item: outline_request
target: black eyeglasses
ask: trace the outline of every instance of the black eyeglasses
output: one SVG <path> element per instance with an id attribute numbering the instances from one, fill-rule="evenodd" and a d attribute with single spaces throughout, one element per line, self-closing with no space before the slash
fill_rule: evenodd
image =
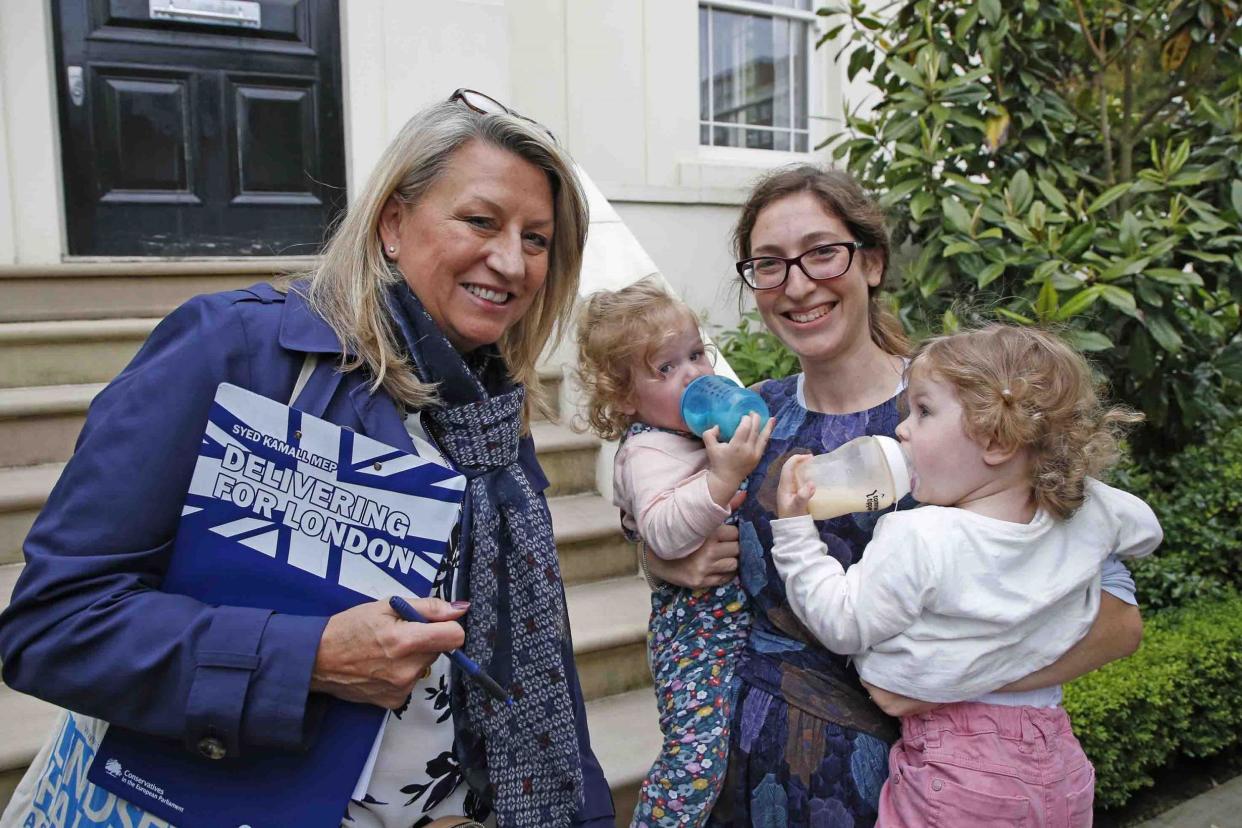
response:
<path id="1" fill-rule="evenodd" d="M 519 113 L 493 98 L 475 90 L 464 88 L 459 88 L 449 97 L 448 102 L 459 102 L 478 114 L 506 114 L 528 122 L 536 126 L 550 137 L 554 143 L 558 143 L 555 135 L 543 124 Z"/>
<path id="2" fill-rule="evenodd" d="M 790 258 L 770 255 L 747 258 L 735 264 L 737 271 L 742 280 L 754 290 L 766 290 L 780 287 L 786 282 L 791 268 L 796 265 L 811 279 L 820 281 L 837 278 L 849 270 L 856 251 L 867 247 L 858 241 L 825 243 L 815 246 L 796 257 Z"/>

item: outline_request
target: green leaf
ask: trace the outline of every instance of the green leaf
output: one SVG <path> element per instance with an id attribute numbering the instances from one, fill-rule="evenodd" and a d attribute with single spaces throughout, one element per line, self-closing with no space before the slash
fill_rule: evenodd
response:
<path id="1" fill-rule="evenodd" d="M 1033 196 L 1033 190 L 1030 176 L 1026 170 L 1019 170 L 1012 178 L 1007 189 L 1014 215 L 1024 215 L 1028 209 Z"/>
<path id="2" fill-rule="evenodd" d="M 979 271 L 976 278 L 978 288 L 983 288 L 1002 275 L 1005 270 L 1005 263 L 991 263 Z"/>
<path id="3" fill-rule="evenodd" d="M 1085 352 L 1099 352 L 1111 350 L 1114 346 L 1113 342 L 1105 335 L 1099 332 L 1071 329 L 1064 332 L 1064 337 L 1077 350 Z"/>
<path id="4" fill-rule="evenodd" d="M 1064 195 L 1058 189 L 1048 182 L 1041 178 L 1037 182 L 1038 187 L 1048 201 L 1057 209 L 1063 211 L 1068 208 L 1068 203 Z"/>
<path id="5" fill-rule="evenodd" d="M 1046 320 L 1053 317 L 1059 307 L 1058 294 L 1050 279 L 1044 282 L 1035 303 L 1035 310 L 1038 316 L 1042 320 Z"/>
<path id="6" fill-rule="evenodd" d="M 1097 212 L 1115 201 L 1128 192 L 1133 185 L 1132 182 L 1124 182 L 1111 187 L 1095 199 L 1087 208 L 1087 212 L 1092 213 Z"/>
<path id="7" fill-rule="evenodd" d="M 1104 300 L 1131 316 L 1137 316 L 1137 303 L 1132 293 L 1122 288 L 1112 285 L 1100 285 L 1101 296 Z"/>
<path id="8" fill-rule="evenodd" d="M 913 66 L 899 58 L 895 57 L 889 57 L 885 62 L 886 66 L 901 79 L 912 86 L 921 87 L 925 85 L 926 80 Z"/>
<path id="9" fill-rule="evenodd" d="M 1231 184 L 1231 200 L 1233 208 L 1238 217 L 1242 220 L 1242 180 L 1235 179 Z"/>
<path id="10" fill-rule="evenodd" d="M 916 221 L 920 221 L 925 213 L 934 205 L 934 197 L 928 190 L 923 190 L 915 195 L 912 199 L 910 205 L 911 216 Z"/>
<path id="11" fill-rule="evenodd" d="M 1121 220 L 1119 238 L 1124 253 L 1128 256 L 1133 256 L 1138 252 L 1140 243 L 1142 224 L 1132 211 L 1126 211 Z"/>
<path id="12" fill-rule="evenodd" d="M 1059 309 L 1054 317 L 1056 321 L 1065 321 L 1081 313 L 1093 304 L 1100 297 L 1100 287 L 1093 286 L 1082 290 L 1070 297 Z"/>
<path id="13" fill-rule="evenodd" d="M 1034 230 L 1039 231 L 1044 229 L 1046 221 L 1046 204 L 1041 200 L 1035 200 L 1031 206 L 1027 221 L 1028 225 Z"/>
<path id="14" fill-rule="evenodd" d="M 922 186 L 923 182 L 921 178 L 913 177 L 901 181 L 889 189 L 879 200 L 882 207 L 890 207 L 898 202 L 910 193 Z"/>
<path id="15" fill-rule="evenodd" d="M 1061 266 L 1061 262 L 1055 259 L 1050 259 L 1037 266 L 1032 276 L 1031 282 L 1041 282 L 1052 276 Z"/>
<path id="16" fill-rule="evenodd" d="M 1221 351 L 1214 361 L 1214 365 L 1221 374 L 1232 381 L 1242 383 L 1242 342 L 1234 342 Z"/>
<path id="17" fill-rule="evenodd" d="M 956 39 L 960 41 L 965 39 L 970 29 L 977 23 L 979 16 L 978 6 L 970 8 L 959 20 L 955 27 L 955 33 Z"/>
<path id="18" fill-rule="evenodd" d="M 984 19 L 991 25 L 995 26 L 1000 19 L 1002 14 L 1002 9 L 1000 0 L 980 0 L 978 7 Z"/>
<path id="19" fill-rule="evenodd" d="M 1091 245 L 1094 240 L 1096 228 L 1093 223 L 1088 222 L 1077 225 L 1066 234 L 1061 246 L 1060 254 L 1068 260 L 1075 260 Z"/>
<path id="20" fill-rule="evenodd" d="M 944 251 L 943 256 L 947 258 L 963 253 L 975 251 L 979 249 L 978 245 L 974 241 L 968 240 L 963 241 L 956 241 L 947 245 Z"/>
<path id="21" fill-rule="evenodd" d="M 1048 144 L 1046 138 L 1036 135 L 1026 136 L 1024 140 L 1025 145 L 1029 147 L 1035 154 L 1041 157 L 1046 156 Z"/>
<path id="22" fill-rule="evenodd" d="M 1203 280 L 1198 274 L 1192 271 L 1187 271 L 1170 268 L 1152 268 L 1144 271 L 1143 276 L 1165 284 L 1179 286 L 1203 286 Z"/>
<path id="23" fill-rule="evenodd" d="M 949 226 L 955 231 L 967 236 L 971 235 L 971 218 L 970 214 L 958 199 L 946 196 L 941 203 L 942 209 Z"/>
<path id="24" fill-rule="evenodd" d="M 1192 249 L 1188 249 L 1184 252 L 1188 255 L 1206 262 L 1230 264 L 1231 260 L 1229 256 L 1222 254 Z"/>
<path id="25" fill-rule="evenodd" d="M 994 313 L 1002 317 L 1014 322 L 1025 325 L 1031 325 L 1035 324 L 1035 320 L 1005 308 L 994 308 Z"/>
<path id="26" fill-rule="evenodd" d="M 942 317 L 941 324 L 943 333 L 948 334 L 956 333 L 960 328 L 960 324 L 958 318 L 951 308 L 945 311 Z"/>
<path id="27" fill-rule="evenodd" d="M 1173 325 L 1161 314 L 1150 314 L 1146 320 L 1146 329 L 1160 346 L 1170 353 L 1177 354 L 1183 346 L 1183 340 Z"/>

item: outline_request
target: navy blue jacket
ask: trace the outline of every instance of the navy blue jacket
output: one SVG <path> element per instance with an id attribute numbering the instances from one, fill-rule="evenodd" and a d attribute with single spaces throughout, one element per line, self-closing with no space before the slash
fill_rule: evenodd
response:
<path id="1" fill-rule="evenodd" d="M 283 294 L 264 284 L 247 289 L 197 297 L 163 319 L 128 367 L 93 400 L 74 453 L 25 541 L 25 562 L 8 609 L 0 617 L 0 656 L 5 684 L 69 709 L 150 734 L 181 740 L 191 750 L 208 734 L 222 740 L 231 756 L 255 748 L 302 749 L 312 737 L 320 698 L 308 694 L 311 672 L 327 617 L 292 616 L 249 608 L 209 606 L 187 597 L 159 591 L 216 386 L 226 381 L 286 403 L 307 353 L 324 354 L 299 400 L 299 408 L 404 450 L 414 450 L 398 409 L 386 392 L 369 393 L 364 371 L 336 372 L 342 346 L 331 328 L 310 310 L 297 292 Z M 586 798 L 575 824 L 613 825 L 610 791 L 591 749 L 580 685 L 573 677 Z M 533 481 L 546 482 L 527 437 L 520 455 Z"/>

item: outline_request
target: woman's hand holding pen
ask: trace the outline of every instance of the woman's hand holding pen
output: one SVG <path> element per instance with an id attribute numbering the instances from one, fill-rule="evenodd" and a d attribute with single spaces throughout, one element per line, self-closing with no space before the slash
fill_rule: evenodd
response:
<path id="1" fill-rule="evenodd" d="M 403 705 L 417 682 L 440 655 L 464 645 L 464 630 L 458 622 L 469 606 L 463 602 L 452 604 L 434 597 L 409 601 L 429 623 L 412 624 L 402 621 L 386 600 L 365 603 L 330 617 L 322 635 L 312 674 L 311 691 L 395 710 Z"/>

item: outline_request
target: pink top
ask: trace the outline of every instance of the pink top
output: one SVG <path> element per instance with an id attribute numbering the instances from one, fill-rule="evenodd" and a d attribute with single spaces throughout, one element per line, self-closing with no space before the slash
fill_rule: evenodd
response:
<path id="1" fill-rule="evenodd" d="M 697 549 L 724 521 L 731 513 L 712 499 L 708 488 L 706 450 L 700 440 L 661 431 L 650 431 L 629 436 L 619 450 L 614 463 L 614 504 L 621 508 L 623 526 L 639 534 L 654 553 L 664 559 L 678 559 Z"/>

